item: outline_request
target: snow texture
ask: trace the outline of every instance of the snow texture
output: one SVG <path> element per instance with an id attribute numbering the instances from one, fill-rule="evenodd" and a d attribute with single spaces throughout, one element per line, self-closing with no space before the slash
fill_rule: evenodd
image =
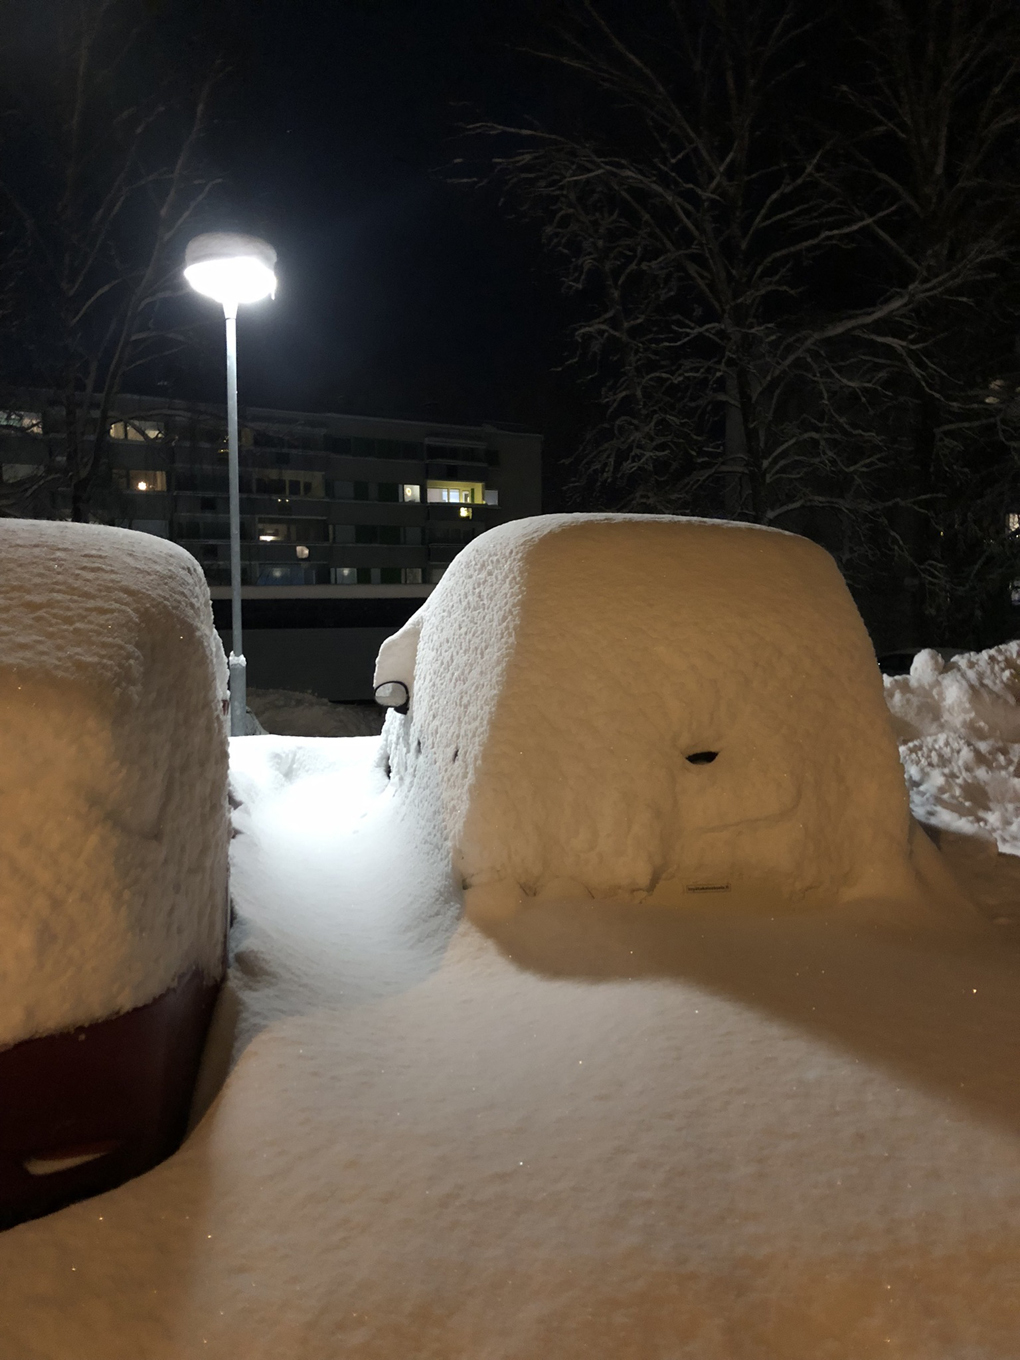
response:
<path id="1" fill-rule="evenodd" d="M 395 798 L 373 738 L 334 741 L 254 736 L 230 742 L 237 836 L 230 845 L 238 924 L 209 1057 L 231 1071 L 184 1147 L 151 1172 L 109 1193 L 0 1234 L 0 1356 L 9 1360 L 592 1360 L 1015 1360 L 1020 1299 L 1020 1087 L 1013 1078 L 1020 1013 L 1016 933 L 960 914 L 956 933 L 848 923 L 839 913 L 735 913 L 700 899 L 689 913 L 595 903 L 536 903 L 490 934 L 461 921 L 448 862 L 419 805 Z"/>
<path id="2" fill-rule="evenodd" d="M 1020 856 L 1020 641 L 1011 641 L 982 652 L 959 654 L 947 662 L 936 650 L 921 650 L 914 659 L 909 675 L 884 678 L 886 699 L 894 721 L 914 813 L 919 820 L 944 830 L 992 839 L 1000 852 Z"/>
<path id="3" fill-rule="evenodd" d="M 227 674 L 202 571 L 188 552 L 147 534 L 91 525 L 3 519 L 0 528 L 0 871 L 0 1046 L 108 1017 L 151 1001 L 194 965 L 211 978 L 223 972 L 229 826 L 226 796 L 227 742 L 223 714 Z"/>
<path id="4" fill-rule="evenodd" d="M 422 609 L 380 650 L 375 683 L 401 679 L 412 690 L 410 712 L 387 717 L 384 740 L 397 796 L 431 806 L 443 821 L 472 912 L 505 912 L 532 895 L 689 904 L 697 893 L 816 903 L 918 893 L 908 801 L 873 648 L 833 559 L 807 539 L 754 526 L 650 516 L 569 515 L 517 521 L 483 534 L 458 555 Z"/>
<path id="5" fill-rule="evenodd" d="M 258 725 L 256 730 L 248 731 L 244 735 L 275 735 L 321 737 L 348 737 L 378 735 L 383 725 L 384 711 L 373 702 L 349 702 L 337 703 L 309 693 L 276 689 L 251 689 L 246 690 L 249 709 Z"/>

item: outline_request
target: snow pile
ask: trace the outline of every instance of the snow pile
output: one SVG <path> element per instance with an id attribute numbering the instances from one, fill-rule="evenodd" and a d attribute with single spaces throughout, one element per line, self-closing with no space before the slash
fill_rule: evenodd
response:
<path id="1" fill-rule="evenodd" d="M 1020 641 L 1012 641 L 982 652 L 961 654 L 946 662 L 935 649 L 917 653 L 908 676 L 885 677 L 885 693 L 898 739 L 914 814 L 921 821 L 943 829 L 993 840 L 1001 853 L 1020 855 Z"/>
<path id="2" fill-rule="evenodd" d="M 376 704 L 351 702 L 335 703 L 314 694 L 278 689 L 249 688 L 247 692 L 248 709 L 261 729 L 250 731 L 245 735 L 268 734 L 309 737 L 355 737 L 379 735 L 385 714 Z"/>
<path id="3" fill-rule="evenodd" d="M 227 748 L 222 702 L 226 695 L 226 663 L 213 627 L 208 592 L 200 567 L 186 551 L 149 535 L 100 526 L 0 520 L 0 869 L 0 1046 L 109 1016 L 151 1001 L 194 965 L 213 977 L 222 970 L 229 826 L 226 802 Z"/>
<path id="4" fill-rule="evenodd" d="M 422 609 L 380 652 L 375 683 L 400 680 L 412 691 L 408 715 L 389 714 L 383 737 L 398 797 L 433 806 L 446 828 L 471 912 L 506 912 L 528 896 L 691 902 L 695 892 L 809 903 L 915 892 L 909 806 L 874 656 L 866 631 L 832 558 L 805 538 L 752 526 L 665 517 L 576 515 L 521 520 L 489 531 L 460 553 Z"/>

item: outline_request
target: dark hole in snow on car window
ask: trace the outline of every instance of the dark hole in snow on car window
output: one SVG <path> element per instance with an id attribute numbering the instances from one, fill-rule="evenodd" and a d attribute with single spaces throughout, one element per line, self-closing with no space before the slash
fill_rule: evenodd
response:
<path id="1" fill-rule="evenodd" d="M 715 751 L 708 750 L 691 753 L 685 757 L 688 763 L 699 765 L 712 763 L 716 758 L 719 753 Z"/>

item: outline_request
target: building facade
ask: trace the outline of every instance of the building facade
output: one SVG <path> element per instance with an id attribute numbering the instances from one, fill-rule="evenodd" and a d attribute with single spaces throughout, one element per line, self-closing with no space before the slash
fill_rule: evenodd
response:
<path id="1" fill-rule="evenodd" d="M 380 642 L 417 609 L 455 556 L 474 536 L 499 523 L 541 512 L 541 436 L 498 425 L 468 426 L 247 407 L 240 412 L 240 509 L 245 638 L 250 686 L 309 690 L 337 700 L 370 695 L 370 663 Z M 209 582 L 217 623 L 229 648 L 229 513 L 226 429 L 223 408 L 124 396 L 108 429 L 111 481 L 97 501 L 105 521 L 171 539 L 198 558 Z M 58 404 L 37 393 L 25 395 L 24 408 L 0 412 L 0 465 L 7 484 L 62 456 L 62 416 Z"/>

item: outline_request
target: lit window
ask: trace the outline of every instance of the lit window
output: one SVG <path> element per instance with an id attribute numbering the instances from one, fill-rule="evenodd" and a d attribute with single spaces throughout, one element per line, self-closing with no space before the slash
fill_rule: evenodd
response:
<path id="1" fill-rule="evenodd" d="M 126 440 L 134 442 L 146 442 L 162 440 L 164 431 L 163 422 L 145 421 L 122 421 L 113 422 L 109 428 L 110 437 L 117 440 Z"/>
<path id="2" fill-rule="evenodd" d="M 308 559 L 309 555 L 309 550 L 307 546 L 303 545 L 296 545 L 296 554 L 297 558 L 303 560 Z"/>
<path id="3" fill-rule="evenodd" d="M 165 492 L 167 487 L 165 470 L 139 469 L 114 469 L 114 475 L 115 483 L 123 490 L 134 492 Z"/>
<path id="4" fill-rule="evenodd" d="M 485 503 L 485 489 L 483 483 L 469 482 L 429 480 L 427 484 L 427 501 L 431 503 L 439 503 L 469 505 Z"/>
<path id="5" fill-rule="evenodd" d="M 471 519 L 472 513 L 470 506 L 461 506 L 459 510 L 459 516 L 463 518 Z"/>
<path id="6" fill-rule="evenodd" d="M 0 426 L 13 429 L 17 429 L 34 434 L 42 434 L 42 417 L 40 412 L 31 412 L 2 410 L 0 414 Z"/>
<path id="7" fill-rule="evenodd" d="M 272 534 L 259 534 L 259 542 L 272 542 L 279 541 L 279 536 Z"/>
<path id="8" fill-rule="evenodd" d="M 403 502 L 407 503 L 412 502 L 416 503 L 420 502 L 420 486 L 412 484 L 404 484 L 401 489 Z"/>
<path id="9" fill-rule="evenodd" d="M 1014 512 L 1007 513 L 1007 533 L 1014 534 L 1020 531 L 1020 513 Z"/>
<path id="10" fill-rule="evenodd" d="M 144 492 L 148 491 L 157 492 L 162 492 L 166 490 L 166 473 L 161 470 L 151 470 L 149 471 L 134 471 L 130 473 L 133 489 Z"/>
<path id="11" fill-rule="evenodd" d="M 1010 604 L 1015 607 L 1020 607 L 1020 580 L 1015 580 L 1011 582 L 1010 591 Z"/>

